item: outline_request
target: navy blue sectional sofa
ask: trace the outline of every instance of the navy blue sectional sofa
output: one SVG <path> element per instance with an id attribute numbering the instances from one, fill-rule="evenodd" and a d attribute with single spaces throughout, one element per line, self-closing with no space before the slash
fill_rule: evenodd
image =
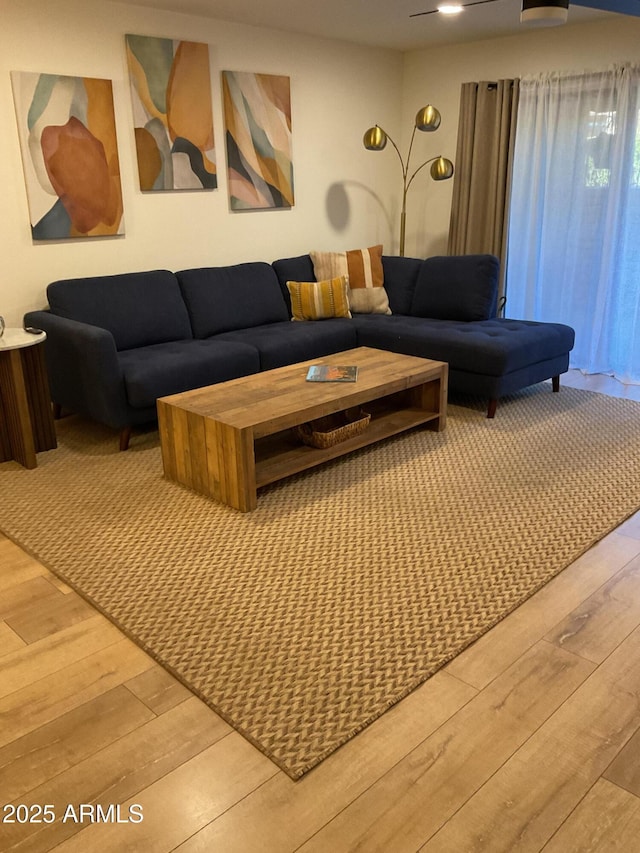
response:
<path id="1" fill-rule="evenodd" d="M 292 323 L 287 281 L 314 281 L 313 265 L 309 254 L 268 264 L 261 262 L 171 272 L 162 270 L 55 281 L 46 288 L 50 308 L 25 314 L 25 324 L 46 330 L 45 354 L 54 408 L 79 413 L 120 431 L 120 448 L 127 448 L 132 427 L 155 421 L 157 398 L 363 345 L 449 362 L 449 388 L 488 398 L 488 417 L 493 417 L 499 397 L 551 377 L 557 391 L 560 374 L 567 370 L 575 332 L 566 325 L 497 318 L 498 260 L 489 254 L 421 259 L 383 256 L 384 283 L 392 314 L 355 314 L 351 317 Z"/>

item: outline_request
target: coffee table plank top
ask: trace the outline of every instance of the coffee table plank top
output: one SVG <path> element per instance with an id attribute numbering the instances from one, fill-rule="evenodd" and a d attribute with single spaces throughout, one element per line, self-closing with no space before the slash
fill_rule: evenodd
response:
<path id="1" fill-rule="evenodd" d="M 255 374 L 230 381 L 161 398 L 163 402 L 206 418 L 211 418 L 240 430 L 251 428 L 256 437 L 270 434 L 300 423 L 300 413 L 305 412 L 304 420 L 311 420 L 369 401 L 376 390 L 383 388 L 386 395 L 424 382 L 440 368 L 441 362 L 364 347 L 355 349 Z M 308 366 L 316 363 L 341 365 L 350 364 L 357 365 L 359 369 L 357 382 L 306 382 Z"/>

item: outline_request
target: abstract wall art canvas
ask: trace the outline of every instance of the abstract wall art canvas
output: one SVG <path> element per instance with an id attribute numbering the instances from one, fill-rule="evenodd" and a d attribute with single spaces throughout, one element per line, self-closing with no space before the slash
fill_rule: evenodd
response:
<path id="1" fill-rule="evenodd" d="M 240 72 L 223 71 L 223 100 L 225 123 L 229 197 L 231 210 L 254 210 L 292 207 L 294 203 L 292 150 L 290 81 L 286 76 Z"/>
<path id="2" fill-rule="evenodd" d="M 68 238 L 124 235 L 123 205 L 111 80 L 28 72 L 11 72 L 33 240 L 55 240 Z"/>
<path id="3" fill-rule="evenodd" d="M 217 188 L 217 179 L 208 44 L 134 35 L 125 36 L 133 106 L 135 139 L 140 187 L 141 191 L 158 191 L 212 189 Z"/>

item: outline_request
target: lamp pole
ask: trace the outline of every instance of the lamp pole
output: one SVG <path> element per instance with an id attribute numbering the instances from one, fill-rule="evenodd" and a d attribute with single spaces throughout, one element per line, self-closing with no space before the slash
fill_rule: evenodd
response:
<path id="1" fill-rule="evenodd" d="M 440 124 L 440 113 L 430 105 L 421 109 L 416 116 L 406 159 L 403 158 L 397 145 L 391 136 L 378 125 L 368 129 L 365 134 L 363 140 L 364 147 L 368 150 L 378 151 L 383 149 L 389 140 L 397 154 L 401 166 L 403 182 L 402 203 L 400 222 L 400 237 L 399 252 L 400 256 L 404 256 L 405 250 L 406 215 L 406 202 L 408 190 L 417 174 L 428 164 L 432 164 L 430 172 L 432 179 L 437 181 L 449 179 L 453 174 L 454 168 L 451 161 L 441 155 L 437 155 L 425 161 L 409 176 L 409 168 L 416 130 L 431 132 L 437 130 Z"/>

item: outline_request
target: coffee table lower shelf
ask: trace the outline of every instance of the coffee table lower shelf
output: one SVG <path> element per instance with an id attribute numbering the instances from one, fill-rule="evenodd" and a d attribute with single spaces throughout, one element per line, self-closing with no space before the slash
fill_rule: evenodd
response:
<path id="1" fill-rule="evenodd" d="M 369 426 L 359 435 L 347 439 L 327 448 L 315 448 L 302 444 L 293 431 L 289 430 L 255 440 L 255 471 L 256 489 L 326 462 L 415 427 L 438 421 L 440 416 L 438 412 L 426 412 L 420 409 L 406 409 L 381 411 L 380 400 L 370 404 L 365 404 L 365 408 L 372 416 Z"/>

